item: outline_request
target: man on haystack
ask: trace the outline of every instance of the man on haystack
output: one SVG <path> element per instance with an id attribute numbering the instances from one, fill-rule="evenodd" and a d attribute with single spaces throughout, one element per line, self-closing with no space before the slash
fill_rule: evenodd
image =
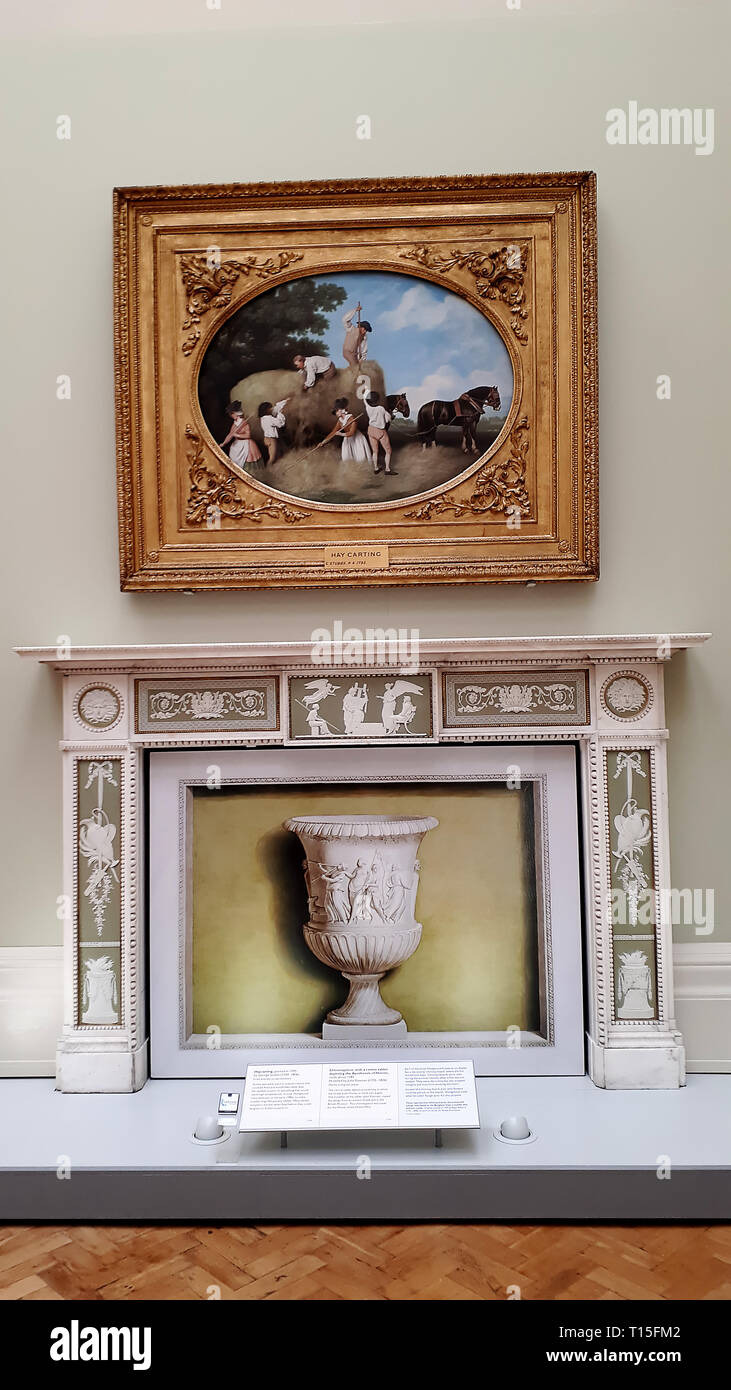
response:
<path id="1" fill-rule="evenodd" d="M 316 355 L 306 357 L 302 354 L 296 354 L 293 360 L 294 365 L 301 374 L 303 379 L 303 390 L 309 390 L 316 386 L 319 381 L 332 379 L 335 375 L 336 371 L 333 361 L 328 357 Z"/>

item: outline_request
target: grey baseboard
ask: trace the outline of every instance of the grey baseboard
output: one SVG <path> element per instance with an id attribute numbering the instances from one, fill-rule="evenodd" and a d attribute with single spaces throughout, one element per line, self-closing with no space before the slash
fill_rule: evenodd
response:
<path id="1" fill-rule="evenodd" d="M 163 1221 L 255 1223 L 289 1221 L 321 1222 L 498 1221 L 520 1222 L 661 1221 L 728 1221 L 731 1217 L 731 1168 L 674 1168 L 671 1180 L 658 1180 L 653 1169 L 543 1169 L 479 1172 L 442 1168 L 437 1171 L 381 1170 L 368 1181 L 354 1181 L 353 1173 L 340 1170 L 215 1172 L 204 1170 L 77 1170 L 69 1181 L 59 1181 L 54 1170 L 5 1170 L 0 1178 L 0 1220 L 4 1222 L 148 1222 Z"/>

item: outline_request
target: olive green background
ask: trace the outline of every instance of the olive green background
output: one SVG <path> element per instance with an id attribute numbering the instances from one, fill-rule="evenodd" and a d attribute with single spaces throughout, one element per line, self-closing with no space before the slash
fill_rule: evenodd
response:
<path id="1" fill-rule="evenodd" d="M 115 785 L 105 778 L 103 782 L 103 810 L 117 830 L 112 843 L 114 858 L 120 859 L 122 852 L 121 806 L 122 778 L 120 758 L 80 759 L 77 766 L 78 786 L 78 825 L 92 814 L 98 803 L 98 780 L 96 774 L 88 787 L 89 770 L 93 762 L 110 763 Z M 89 898 L 85 894 L 90 875 L 90 862 L 77 849 L 78 879 L 78 927 L 80 943 L 95 944 L 100 939 Z M 120 865 L 116 865 L 116 879 L 113 874 L 109 898 L 106 905 L 101 940 L 118 942 L 121 938 L 121 900 Z"/>
<path id="2" fill-rule="evenodd" d="M 656 917 L 654 893 L 655 883 L 655 858 L 657 847 L 655 841 L 655 829 L 652 811 L 651 757 L 647 749 L 638 750 L 642 775 L 633 769 L 632 780 L 632 794 L 639 810 L 649 813 L 652 838 L 638 853 L 638 860 L 646 875 L 648 887 L 641 891 L 639 900 L 640 910 L 638 923 L 634 926 L 630 925 L 626 906 L 623 914 L 628 920 L 615 924 L 615 932 L 632 935 L 643 934 L 653 931 Z M 610 841 L 612 856 L 611 888 L 615 892 L 622 890 L 622 880 L 618 869 L 619 861 L 613 856 L 617 846 L 618 833 L 615 827 L 615 818 L 620 814 L 627 799 L 627 773 L 626 768 L 616 777 L 618 754 L 615 749 L 606 752 L 606 770 Z"/>
<path id="3" fill-rule="evenodd" d="M 440 825 L 425 836 L 418 854 L 422 865 L 416 915 L 423 926 L 422 940 L 413 957 L 386 977 L 381 990 L 386 1002 L 402 1011 L 410 1031 L 489 1031 L 516 1025 L 523 1030 L 538 1028 L 535 880 L 531 787 L 513 791 L 501 785 L 431 784 L 424 786 L 278 787 L 195 793 L 193 801 L 193 1032 L 203 1033 L 214 1024 L 224 1033 L 318 1032 L 326 1011 L 345 998 L 348 986 L 338 972 L 321 964 L 308 950 L 300 930 L 307 917 L 301 841 L 280 827 L 288 816 L 343 813 L 435 815 Z"/>

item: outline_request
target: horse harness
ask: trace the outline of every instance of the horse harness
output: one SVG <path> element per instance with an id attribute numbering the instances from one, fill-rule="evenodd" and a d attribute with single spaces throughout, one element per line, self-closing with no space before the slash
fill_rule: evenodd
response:
<path id="1" fill-rule="evenodd" d="M 450 403 L 454 413 L 449 421 L 445 422 L 448 426 L 457 422 L 462 423 L 465 413 L 462 407 L 465 402 L 477 413 L 478 418 L 482 416 L 484 409 L 484 405 L 473 398 L 468 392 L 464 392 L 455 400 Z M 434 423 L 429 429 L 416 432 L 422 434 L 428 433 L 437 426 Z M 438 403 L 434 401 L 431 406 L 435 407 Z"/>
<path id="2" fill-rule="evenodd" d="M 484 407 L 473 398 L 469 393 L 465 392 L 458 398 L 451 403 L 455 411 L 455 418 L 461 418 L 463 411 L 461 408 L 461 402 L 467 402 L 473 409 L 477 411 L 478 415 L 482 415 Z"/>

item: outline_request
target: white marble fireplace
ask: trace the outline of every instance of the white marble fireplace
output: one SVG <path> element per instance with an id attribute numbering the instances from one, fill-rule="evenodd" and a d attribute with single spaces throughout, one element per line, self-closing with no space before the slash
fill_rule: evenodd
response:
<path id="1" fill-rule="evenodd" d="M 705 641 L 705 634 L 423 640 L 416 673 L 403 675 L 384 642 L 358 662 L 336 643 L 329 664 L 313 664 L 310 643 L 19 649 L 21 656 L 53 666 L 63 681 L 63 806 L 65 1022 L 57 1053 L 57 1087 L 63 1091 L 135 1091 L 148 1077 L 145 761 L 149 750 L 243 750 L 271 745 L 281 750 L 326 747 L 329 761 L 357 748 L 575 743 L 579 750 L 583 892 L 581 912 L 586 970 L 586 1068 L 595 1085 L 613 1089 L 678 1087 L 684 1083 L 684 1047 L 674 1019 L 671 937 L 664 672 L 672 653 Z M 331 686 L 357 692 L 349 704 L 335 714 Z"/>

